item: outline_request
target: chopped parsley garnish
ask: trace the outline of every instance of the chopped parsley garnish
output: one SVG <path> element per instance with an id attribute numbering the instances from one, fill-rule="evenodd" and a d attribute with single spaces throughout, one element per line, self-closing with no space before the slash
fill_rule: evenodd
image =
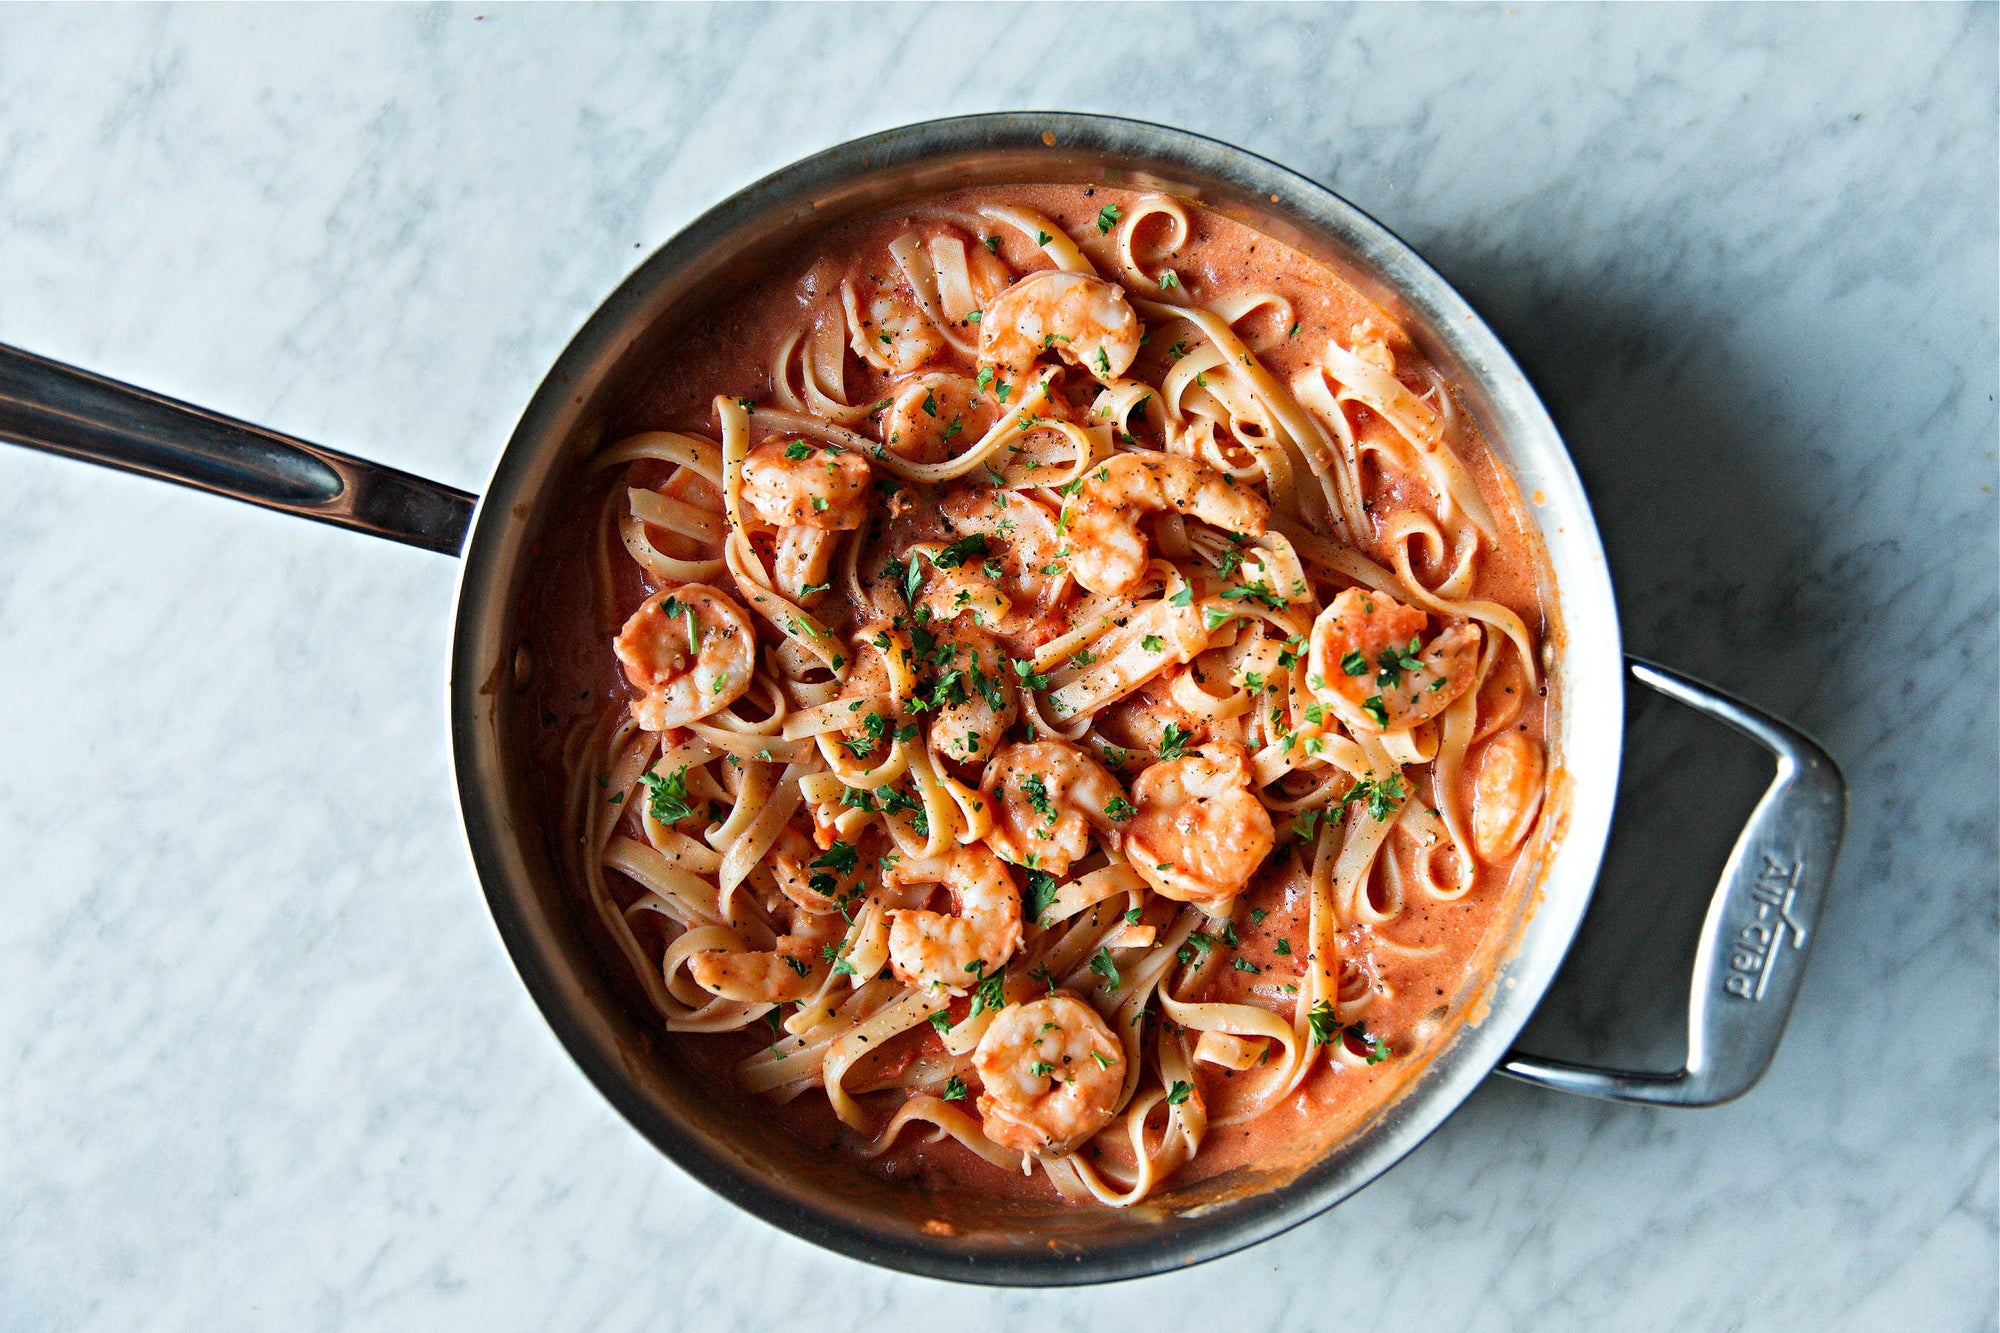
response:
<path id="1" fill-rule="evenodd" d="M 1057 812 L 1049 797 L 1045 781 L 1040 774 L 1030 774 L 1020 780 L 1020 789 L 1025 794 L 1032 809 L 1049 823 L 1053 825 L 1057 818 Z"/>
<path id="2" fill-rule="evenodd" d="M 795 440 L 786 445 L 784 452 L 787 458 L 796 461 L 801 461 L 809 458 L 811 451 L 810 447 L 802 441 Z"/>
<path id="3" fill-rule="evenodd" d="M 987 539 L 983 534 L 975 534 L 955 540 L 948 544 L 933 557 L 933 563 L 940 568 L 957 568 L 973 557 L 983 557 L 988 554 Z"/>
<path id="4" fill-rule="evenodd" d="M 1229 600 L 1253 600 L 1272 609 L 1283 609 L 1286 603 L 1265 584 L 1261 582 L 1254 582 L 1224 588 L 1221 593 L 1222 597 Z"/>
<path id="5" fill-rule="evenodd" d="M 1118 222 L 1122 216 L 1121 210 L 1115 204 L 1107 204 L 1101 209 L 1097 219 L 1097 224 L 1100 234 L 1107 234 Z"/>
<path id="6" fill-rule="evenodd" d="M 967 1087 L 961 1078 L 953 1074 L 947 1081 L 942 1095 L 942 1100 L 949 1101 L 961 1100 L 967 1097 L 968 1093 Z"/>
<path id="7" fill-rule="evenodd" d="M 1312 1042 L 1315 1046 L 1327 1044 L 1332 1041 L 1339 1030 L 1340 1025 L 1336 1022 L 1331 1004 L 1323 999 L 1314 1003 L 1309 1010 L 1308 1019 Z"/>
<path id="8" fill-rule="evenodd" d="M 1045 247 L 1050 244 L 1053 238 L 1049 234 L 1038 229 L 1036 233 L 1036 246 Z"/>
<path id="9" fill-rule="evenodd" d="M 1189 607 L 1192 603 L 1192 586 L 1184 586 L 1167 599 L 1170 605 L 1181 608 Z"/>
<path id="10" fill-rule="evenodd" d="M 1182 963 L 1188 963 L 1198 954 L 1205 958 L 1217 942 L 1212 937 L 1198 930 L 1190 933 L 1184 946 L 1177 951 L 1177 960 Z"/>
<path id="11" fill-rule="evenodd" d="M 982 366 L 979 370 L 976 379 L 976 384 L 979 390 L 984 391 L 990 388 L 995 378 L 993 369 L 989 366 Z"/>
<path id="12" fill-rule="evenodd" d="M 660 604 L 661 612 L 670 619 L 685 614 L 688 649 L 690 656 L 698 655 L 698 639 L 696 617 L 693 607 L 671 596 L 664 599 Z"/>
<path id="13" fill-rule="evenodd" d="M 1109 1069 L 1111 1065 L 1112 1061 L 1100 1051 L 1092 1050 L 1091 1055 L 1092 1059 L 1096 1062 L 1100 1069 Z"/>
<path id="14" fill-rule="evenodd" d="M 1144 650 L 1150 652 L 1158 652 L 1164 649 L 1164 641 L 1162 636 L 1150 634 L 1142 637 L 1141 643 Z"/>
<path id="15" fill-rule="evenodd" d="M 984 242 L 990 253 L 996 254 L 1001 244 L 1001 238 L 996 235 L 991 235 L 984 238 Z"/>
<path id="16" fill-rule="evenodd" d="M 1005 1006 L 1003 991 L 1005 979 L 1004 969 L 982 977 L 973 990 L 969 1017 L 975 1017 L 989 1009 L 997 1011 Z M 983 963 L 975 959 L 975 969 L 983 967 Z"/>
<path id="17" fill-rule="evenodd" d="M 801 978 L 808 976 L 811 970 L 811 965 L 808 961 L 785 954 L 780 955 L 786 965 L 790 968 Z"/>
<path id="18" fill-rule="evenodd" d="M 1247 973 L 1256 974 L 1261 973 L 1262 968 L 1245 958 L 1239 957 L 1233 960 L 1233 965 L 1236 970 Z"/>
<path id="19" fill-rule="evenodd" d="M 1104 979 L 1107 984 L 1106 989 L 1117 990 L 1121 984 L 1121 977 L 1107 947 L 1101 947 L 1089 962 L 1089 970 Z"/>
<path id="20" fill-rule="evenodd" d="M 1344 673 L 1349 676 L 1358 677 L 1367 674 L 1369 668 L 1365 657 L 1358 651 L 1350 651 L 1341 658 L 1341 666 Z"/>
<path id="21" fill-rule="evenodd" d="M 817 512 L 824 512 L 828 509 L 829 503 L 826 497 L 815 495 L 810 497 L 810 502 L 813 509 Z"/>
<path id="22" fill-rule="evenodd" d="M 1171 269 L 1164 269 L 1157 283 L 1162 290 L 1170 290 L 1180 286 L 1177 274 Z"/>
<path id="23" fill-rule="evenodd" d="M 1421 671 L 1422 663 L 1417 654 L 1420 648 L 1419 640 L 1413 636 L 1404 650 L 1393 646 L 1383 651 L 1378 657 L 1379 669 L 1377 680 L 1379 684 L 1394 686 L 1404 671 L 1415 673 Z"/>
<path id="24" fill-rule="evenodd" d="M 1169 721 L 1162 730 L 1158 753 L 1162 760 L 1172 760 L 1181 758 L 1187 745 L 1192 738 L 1192 733 L 1185 730 L 1175 723 Z"/>
<path id="25" fill-rule="evenodd" d="M 1386 729 L 1389 720 L 1386 706 L 1380 694 L 1369 696 L 1362 704 L 1362 709 L 1378 726 Z"/>
<path id="26" fill-rule="evenodd" d="M 1292 952 L 1291 946 L 1289 940 L 1281 938 L 1277 942 L 1274 952 L 1280 956 L 1290 956 Z"/>
<path id="27" fill-rule="evenodd" d="M 940 1010 L 930 1015 L 928 1021 L 935 1031 L 941 1034 L 947 1033 L 953 1024 L 949 1010 Z"/>
<path id="28" fill-rule="evenodd" d="M 1393 773 L 1378 782 L 1372 779 L 1357 779 L 1349 790 L 1338 802 L 1343 806 L 1358 801 L 1364 802 L 1370 817 L 1378 821 L 1388 818 L 1395 810 L 1399 801 L 1408 794 L 1408 788 L 1400 776 Z"/>
<path id="29" fill-rule="evenodd" d="M 857 848 L 843 841 L 835 840 L 823 854 L 812 861 L 810 866 L 827 868 L 843 876 L 852 875 L 857 869 L 859 860 Z"/>
<path id="30" fill-rule="evenodd" d="M 1347 1031 L 1348 1036 L 1360 1040 L 1366 1048 L 1366 1063 L 1371 1066 L 1386 1060 L 1390 1053 L 1387 1043 L 1368 1033 L 1363 1023 L 1357 1022 L 1348 1026 Z"/>
<path id="31" fill-rule="evenodd" d="M 1111 365 L 1105 349 L 1100 345 L 1095 354 L 1094 361 L 1099 373 L 1108 376 L 1111 372 Z"/>
<path id="32" fill-rule="evenodd" d="M 1057 896 L 1058 886 L 1055 876 L 1044 871 L 1030 870 L 1028 874 L 1028 885 L 1023 904 L 1027 918 L 1032 924 L 1042 925 L 1042 918 Z"/>
<path id="33" fill-rule="evenodd" d="M 686 777 L 688 768 L 684 766 L 670 774 L 651 772 L 642 775 L 640 781 L 648 790 L 648 809 L 653 818 L 660 823 L 671 825 L 693 814 L 693 809 L 688 800 Z"/>
<path id="34" fill-rule="evenodd" d="M 1192 1087 L 1188 1082 L 1177 1080 L 1168 1089 L 1165 1100 L 1169 1106 L 1178 1106 L 1187 1102 L 1192 1092 Z"/>
<path id="35" fill-rule="evenodd" d="M 1123 796 L 1113 796 L 1104 807 L 1104 814 L 1113 820 L 1122 822 L 1131 818 L 1136 814 L 1136 807 Z"/>
<path id="36" fill-rule="evenodd" d="M 1038 1076 L 1048 1076 L 1054 1072 L 1054 1066 L 1048 1062 L 1039 1059 L 1031 1060 L 1029 1067 L 1031 1074 Z"/>

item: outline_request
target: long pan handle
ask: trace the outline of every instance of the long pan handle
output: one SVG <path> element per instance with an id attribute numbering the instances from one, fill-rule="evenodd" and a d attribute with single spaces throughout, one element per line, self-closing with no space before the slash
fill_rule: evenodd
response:
<path id="1" fill-rule="evenodd" d="M 163 480 L 451 555 L 460 553 L 476 499 L 465 492 L 340 453 L 0 344 L 0 440 Z"/>

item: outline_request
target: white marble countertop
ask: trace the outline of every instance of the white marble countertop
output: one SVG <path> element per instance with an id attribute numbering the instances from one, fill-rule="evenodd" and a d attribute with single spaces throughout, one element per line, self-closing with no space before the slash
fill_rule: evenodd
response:
<path id="1" fill-rule="evenodd" d="M 696 212 L 772 167 L 851 135 L 951 111 L 1059 106 L 1156 118 L 1237 142 L 1332 184 L 1426 252 L 1512 343 L 1570 438 L 1612 551 L 1629 642 L 1794 717 L 1830 744 L 1854 788 L 1847 849 L 1788 1040 L 1762 1086 L 1729 1108 L 1681 1113 L 1599 1105 L 1493 1081 L 1408 1161 L 1338 1210 L 1272 1243 L 1189 1273 L 1090 1292 L 1003 1294 L 900 1278 L 817 1251 L 731 1209 L 665 1164 L 573 1069 L 513 977 L 463 855 L 448 784 L 443 655 L 454 573 L 448 560 L 34 454 L 0 451 L 0 1327 L 923 1327 L 1213 1325 L 1247 1328 L 1992 1328 L 1996 1312 L 1996 9 L 877 9 L 0 8 L 0 339 L 474 490 L 547 364 L 618 278 Z M 1576 966 L 1644 993 L 1594 1000 L 1587 975 L 1550 1004 L 1587 1048 L 1637 1014 L 1668 1055 L 1688 954 L 1654 935 L 1641 884 L 1727 836 L 1728 811 L 1644 817 L 1728 768 L 1697 740 L 1636 751 L 1626 795 L 1640 823 Z"/>

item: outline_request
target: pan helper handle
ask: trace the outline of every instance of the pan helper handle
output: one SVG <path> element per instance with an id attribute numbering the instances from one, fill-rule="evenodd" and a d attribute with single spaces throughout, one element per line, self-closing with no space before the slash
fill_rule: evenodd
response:
<path id="1" fill-rule="evenodd" d="M 1701 682 L 1640 658 L 1629 658 L 1631 674 L 1653 690 L 1731 727 L 1769 750 L 1778 760 L 1774 780 L 1756 806 L 1729 855 L 1706 914 L 1693 966 L 1686 1063 L 1677 1073 L 1611 1070 L 1511 1052 L 1498 1072 L 1542 1086 L 1603 1099 L 1680 1106 L 1709 1106 L 1743 1095 L 1759 1080 L 1774 1056 L 1800 984 L 1843 833 L 1846 815 L 1846 785 L 1826 750 L 1792 726 Z"/>

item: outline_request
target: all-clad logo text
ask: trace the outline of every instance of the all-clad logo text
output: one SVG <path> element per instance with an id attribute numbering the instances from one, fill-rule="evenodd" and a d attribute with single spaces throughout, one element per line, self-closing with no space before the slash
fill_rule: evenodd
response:
<path id="1" fill-rule="evenodd" d="M 1786 860 L 1764 852 L 1762 870 L 1751 890 L 1756 919 L 1743 921 L 1729 942 L 1729 958 L 1723 988 L 1728 994 L 1754 1002 L 1763 1000 L 1775 961 L 1787 941 L 1795 951 L 1803 948 L 1807 931 L 1793 915 L 1801 866 L 1796 859 Z"/>

